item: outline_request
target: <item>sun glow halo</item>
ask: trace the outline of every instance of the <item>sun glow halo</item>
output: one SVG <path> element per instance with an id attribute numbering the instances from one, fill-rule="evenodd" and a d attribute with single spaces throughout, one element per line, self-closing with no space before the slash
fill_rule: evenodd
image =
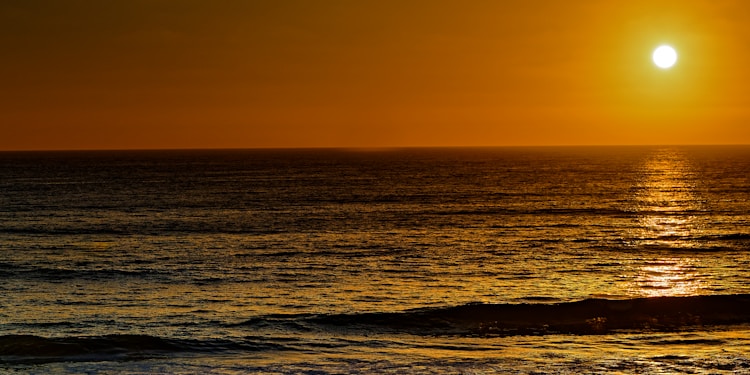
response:
<path id="1" fill-rule="evenodd" d="M 676 63 L 677 59 L 677 53 L 673 47 L 666 45 L 661 45 L 654 50 L 652 57 L 653 61 L 659 68 L 663 69 L 667 69 L 672 67 Z"/>

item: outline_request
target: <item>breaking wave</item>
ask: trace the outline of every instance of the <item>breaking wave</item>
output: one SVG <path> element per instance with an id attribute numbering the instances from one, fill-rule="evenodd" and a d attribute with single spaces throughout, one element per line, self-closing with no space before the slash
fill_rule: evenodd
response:
<path id="1" fill-rule="evenodd" d="M 232 351 L 253 352 L 268 350 L 282 349 L 281 345 L 273 343 L 266 343 L 255 340 L 240 341 L 226 340 L 186 340 L 161 338 L 147 335 L 109 335 L 93 337 L 70 337 L 48 338 L 30 335 L 5 335 L 0 337 L 0 363 L 10 363 L 19 362 L 26 363 L 35 362 L 39 363 L 61 361 L 128 360 L 180 353 L 215 353 Z"/>
<path id="2" fill-rule="evenodd" d="M 534 335 L 557 334 L 604 334 L 619 331 L 676 331 L 698 326 L 714 326 L 750 323 L 750 294 L 724 295 L 638 298 L 622 300 L 594 299 L 562 303 L 501 304 L 470 304 L 452 307 L 419 309 L 400 312 L 366 313 L 319 315 L 277 315 L 254 318 L 241 324 L 250 327 L 265 327 L 274 326 L 287 328 L 316 326 L 350 329 L 369 329 L 431 335 Z"/>

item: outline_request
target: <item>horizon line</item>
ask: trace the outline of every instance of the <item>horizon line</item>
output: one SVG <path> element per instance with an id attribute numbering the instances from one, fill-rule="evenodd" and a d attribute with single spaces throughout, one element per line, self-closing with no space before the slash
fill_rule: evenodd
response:
<path id="1" fill-rule="evenodd" d="M 697 144 L 684 143 L 686 144 L 543 144 L 539 145 L 533 144 L 511 145 L 447 145 L 425 146 L 288 146 L 266 147 L 175 147 L 153 148 L 81 148 L 19 149 L 1 149 L 0 153 L 49 152 L 117 152 L 140 151 L 240 151 L 265 150 L 344 150 L 361 151 L 423 149 L 474 149 L 527 148 L 583 148 L 590 147 L 594 148 L 609 147 L 719 147 L 723 146 L 732 147 L 750 146 L 748 143 L 731 143 Z"/>

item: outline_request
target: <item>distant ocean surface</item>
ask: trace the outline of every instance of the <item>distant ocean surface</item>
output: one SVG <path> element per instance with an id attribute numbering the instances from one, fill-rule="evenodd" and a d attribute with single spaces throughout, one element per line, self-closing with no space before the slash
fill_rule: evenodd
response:
<path id="1" fill-rule="evenodd" d="M 722 374 L 750 372 L 750 147 L 603 147 L 347 150 L 255 150 L 71 152 L 0 152 L 0 373 L 197 373 L 220 374 L 269 373 L 701 373 Z"/>

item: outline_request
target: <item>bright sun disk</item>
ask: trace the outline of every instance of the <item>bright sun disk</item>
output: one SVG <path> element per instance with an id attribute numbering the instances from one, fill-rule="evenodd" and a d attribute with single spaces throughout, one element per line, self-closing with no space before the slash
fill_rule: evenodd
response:
<path id="1" fill-rule="evenodd" d="M 677 59 L 677 53 L 673 47 L 666 45 L 662 45 L 655 49 L 652 56 L 654 62 L 658 67 L 663 69 L 667 69 L 671 67 L 676 63 Z"/>

